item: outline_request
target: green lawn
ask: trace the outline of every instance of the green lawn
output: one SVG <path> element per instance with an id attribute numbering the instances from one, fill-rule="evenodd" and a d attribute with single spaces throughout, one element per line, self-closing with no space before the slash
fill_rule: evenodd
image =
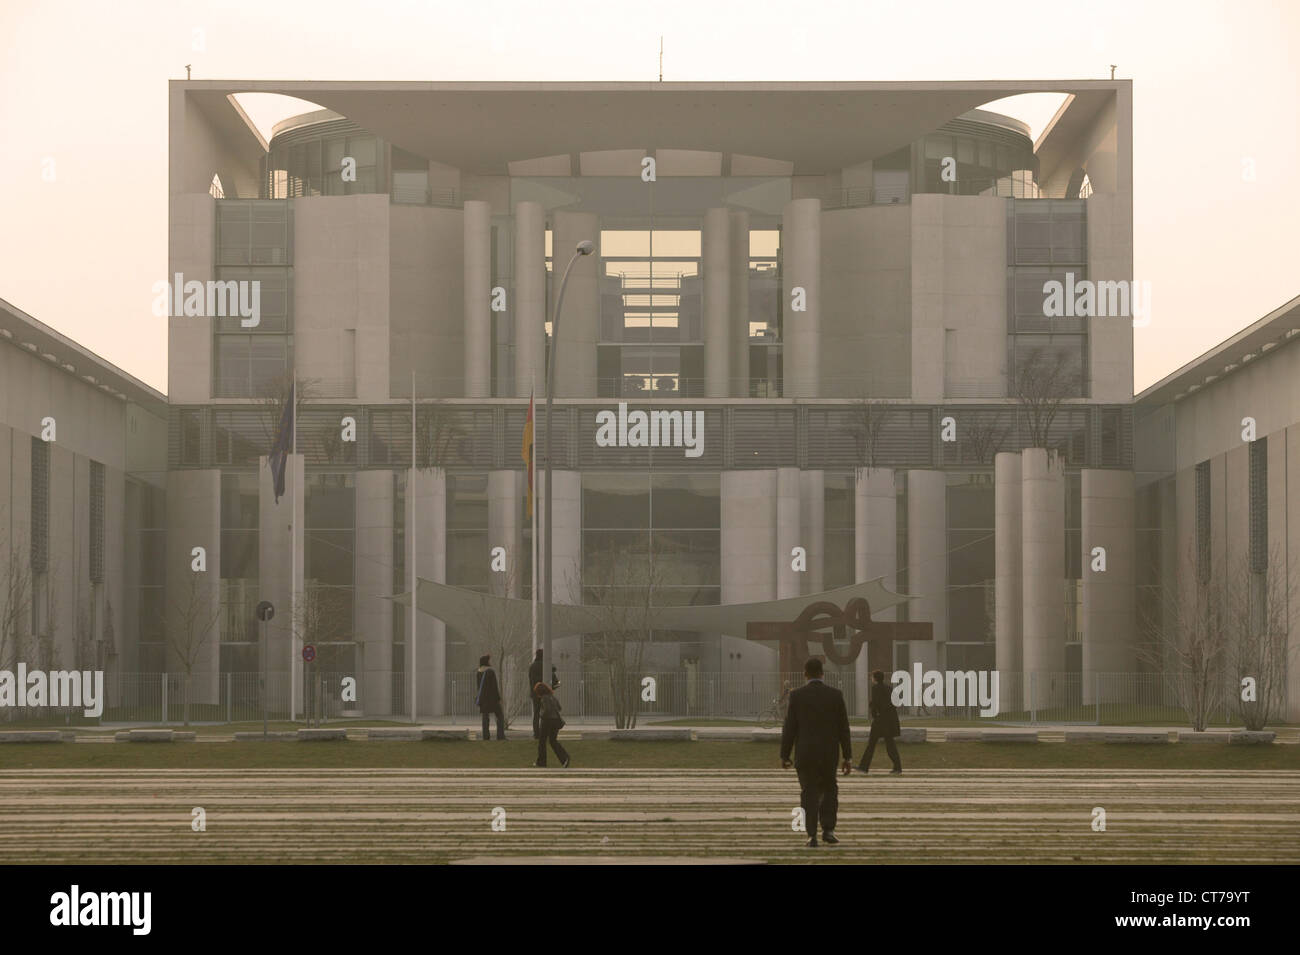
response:
<path id="1" fill-rule="evenodd" d="M 537 752 L 531 739 L 500 742 L 277 742 L 144 744 L 110 743 L 12 744 L 0 746 L 0 770 L 26 768 L 79 769 L 215 768 L 240 769 L 281 768 L 529 768 Z M 900 747 L 905 769 L 1015 768 L 1020 769 L 1300 769 L 1300 745 L 1231 746 L 1218 744 L 1106 744 L 926 743 Z M 755 769 L 777 767 L 778 749 L 774 742 L 625 742 L 564 740 L 577 768 L 700 768 Z M 888 770 L 887 756 L 880 749 L 876 756 L 875 770 Z M 855 758 L 860 757 L 864 743 L 855 743 Z"/>

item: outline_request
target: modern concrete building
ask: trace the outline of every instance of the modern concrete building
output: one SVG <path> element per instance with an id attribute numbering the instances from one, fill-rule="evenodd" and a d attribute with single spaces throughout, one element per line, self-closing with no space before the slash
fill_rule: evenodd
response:
<path id="1" fill-rule="evenodd" d="M 12 669 L 19 661 L 34 669 L 102 669 L 112 674 L 162 670 L 162 660 L 149 658 L 147 648 L 162 641 L 167 425 L 166 397 L 7 302 L 0 300 L 0 669 Z M 111 678 L 106 685 L 116 694 L 123 684 Z"/>
<path id="2" fill-rule="evenodd" d="M 881 617 L 932 622 L 935 640 L 896 645 L 896 664 L 1004 670 L 1005 695 L 1032 708 L 1097 698 L 1097 673 L 1137 671 L 1134 601 L 1131 318 L 1044 317 L 1044 282 L 1132 280 L 1132 96 L 1129 81 L 1118 81 L 903 83 L 358 83 L 181 81 L 170 84 L 170 270 L 185 281 L 260 281 L 260 317 L 175 315 L 170 320 L 167 584 L 184 587 L 197 545 L 220 575 L 221 640 L 201 664 L 211 694 L 221 673 L 253 673 L 260 662 L 252 605 L 273 601 L 271 668 L 294 667 L 292 605 L 328 608 L 306 634 L 333 672 L 358 673 L 364 711 L 408 713 L 412 658 L 421 714 L 469 704 L 468 680 L 484 641 L 421 615 L 414 647 L 405 609 L 384 598 L 406 589 L 412 537 L 419 575 L 465 587 L 529 596 L 532 540 L 520 443 L 530 392 L 541 394 L 557 280 L 580 240 L 594 241 L 597 254 L 577 260 L 565 296 L 557 361 L 554 449 L 556 600 L 597 601 L 621 585 L 610 567 L 655 564 L 658 600 L 689 605 L 802 596 L 873 577 L 918 599 Z M 656 633 L 644 665 L 697 688 L 729 675 L 774 675 L 776 652 L 733 633 Z M 265 463 L 289 378 L 303 397 L 288 485 L 306 487 L 277 501 Z M 320 107 L 280 123 L 265 142 L 232 97 L 250 91 L 293 95 Z M 1021 122 L 981 107 L 1032 91 L 1068 94 L 1036 142 Z M 600 414 L 682 412 L 684 418 L 652 420 L 653 443 L 624 428 L 613 442 L 596 440 Z M 574 686 L 595 667 L 584 637 L 558 638 L 558 667 Z M 1111 554 L 1104 581 L 1089 576 L 1087 553 L 1101 539 Z M 411 472 L 412 388 L 421 468 Z M 700 415 L 701 433 L 674 431 Z M 490 567 L 499 546 L 508 569 Z"/>
<path id="3" fill-rule="evenodd" d="M 1298 296 L 1142 392 L 1136 399 L 1137 473 L 1136 511 L 1139 624 L 1170 630 L 1179 626 L 1179 610 L 1197 606 L 1195 591 L 1210 591 L 1226 603 L 1230 617 L 1259 615 L 1260 631 L 1272 631 L 1278 643 L 1270 659 L 1252 660 L 1237 673 L 1237 660 L 1227 660 L 1234 688 L 1239 675 L 1280 684 L 1286 720 L 1300 720 L 1300 592 L 1294 584 L 1300 560 L 1300 390 L 1300 300 Z"/>

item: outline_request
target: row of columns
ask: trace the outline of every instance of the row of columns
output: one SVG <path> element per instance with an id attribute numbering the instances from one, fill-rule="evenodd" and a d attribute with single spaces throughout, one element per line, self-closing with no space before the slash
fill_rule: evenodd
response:
<path id="1" fill-rule="evenodd" d="M 705 395 L 710 398 L 748 395 L 749 301 L 749 217 L 747 212 L 718 207 L 704 212 L 701 241 L 702 314 L 705 355 Z M 788 201 L 783 211 L 783 260 L 785 291 L 783 297 L 785 397 L 816 397 L 819 393 L 821 281 L 821 208 L 819 198 Z M 514 205 L 514 325 L 516 398 L 545 391 L 544 329 L 556 303 L 546 298 L 545 243 L 546 215 L 541 203 L 523 200 Z M 463 205 L 465 397 L 491 397 L 491 208 L 488 202 L 470 200 Z M 571 273 L 562 320 L 562 347 L 557 356 L 556 397 L 593 397 L 597 394 L 596 349 L 600 331 L 599 256 L 579 257 Z M 583 239 L 599 240 L 600 222 L 596 214 L 560 211 L 552 213 L 554 295 L 576 244 Z"/>
<path id="2" fill-rule="evenodd" d="M 1065 703 L 1065 487 L 1062 461 L 1043 449 L 1000 454 L 995 459 L 995 665 L 1003 675 L 1003 709 L 1044 709 Z M 734 603 L 802 596 L 824 590 L 824 472 L 779 468 L 722 472 L 721 478 L 721 601 Z M 1085 469 L 1082 473 L 1082 568 L 1080 622 L 1083 637 L 1083 703 L 1108 702 L 1123 689 L 1095 675 L 1134 671 L 1134 485 L 1132 472 Z M 356 474 L 356 553 L 354 586 L 362 705 L 371 712 L 391 712 L 393 613 L 406 614 L 383 596 L 406 589 L 407 581 L 393 581 L 394 483 L 391 469 Z M 935 640 L 909 643 L 909 661 L 935 669 L 948 634 L 946 473 L 940 471 L 907 470 L 907 576 L 901 588 L 912 595 L 909 618 L 933 623 Z M 260 597 L 276 604 L 269 669 L 301 678 L 300 644 L 295 640 L 292 592 L 302 593 L 305 578 L 304 501 L 290 493 L 275 504 L 269 470 L 262 461 L 259 493 Z M 220 471 L 172 471 L 169 477 L 169 560 L 168 595 L 173 605 L 185 589 L 192 546 L 206 546 L 210 580 L 220 580 Z M 890 468 L 863 468 L 855 474 L 854 578 L 860 582 L 882 577 L 887 588 L 898 591 L 896 473 Z M 406 494 L 406 525 L 416 510 L 415 548 L 420 576 L 439 581 L 446 579 L 446 474 L 417 470 Z M 489 473 L 489 545 L 506 547 L 508 573 L 493 577 L 499 595 L 518 596 L 523 592 L 522 471 L 500 470 Z M 581 602 L 581 474 L 556 471 L 554 600 Z M 429 615 L 418 614 L 416 643 L 404 629 L 408 694 L 413 651 L 421 715 L 445 713 L 446 625 Z M 776 653 L 734 634 L 721 637 L 722 669 L 753 671 L 776 667 Z M 196 670 L 195 699 L 215 701 L 220 647 L 215 639 Z M 304 487 L 303 457 L 290 457 L 290 486 Z M 578 637 L 557 639 L 557 653 L 578 653 Z M 807 570 L 796 569 L 795 548 L 803 548 Z M 873 611 L 877 620 L 897 619 L 894 610 Z M 203 598 L 218 606 L 219 589 L 214 585 Z M 865 655 L 858 660 L 858 680 L 867 680 Z M 537 501 L 544 495 L 544 475 L 538 475 Z M 1094 556 L 1094 547 L 1104 548 L 1104 566 Z M 284 557 L 297 547 L 297 567 Z"/>

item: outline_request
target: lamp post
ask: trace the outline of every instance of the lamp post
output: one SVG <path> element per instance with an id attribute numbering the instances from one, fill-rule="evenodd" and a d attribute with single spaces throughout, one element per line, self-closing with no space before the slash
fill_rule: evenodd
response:
<path id="1" fill-rule="evenodd" d="M 546 666 L 553 664 L 552 647 L 552 579 L 553 557 L 552 530 L 552 503 L 553 499 L 551 446 L 552 440 L 552 402 L 561 313 L 565 289 L 572 268 L 579 257 L 590 255 L 594 252 L 594 244 L 590 239 L 578 242 L 573 255 L 565 268 L 557 296 L 555 311 L 552 318 L 552 329 L 546 380 L 546 408 L 544 522 L 545 557 L 543 587 L 544 601 L 543 628 L 543 674 L 547 673 Z"/>

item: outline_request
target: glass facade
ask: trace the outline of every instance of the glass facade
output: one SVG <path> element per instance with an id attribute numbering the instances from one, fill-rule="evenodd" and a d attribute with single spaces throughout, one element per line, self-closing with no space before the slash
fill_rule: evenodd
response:
<path id="1" fill-rule="evenodd" d="M 225 472 L 221 474 L 220 627 L 221 672 L 250 673 L 259 671 L 259 632 L 255 614 L 259 588 L 259 475 L 255 472 Z"/>

